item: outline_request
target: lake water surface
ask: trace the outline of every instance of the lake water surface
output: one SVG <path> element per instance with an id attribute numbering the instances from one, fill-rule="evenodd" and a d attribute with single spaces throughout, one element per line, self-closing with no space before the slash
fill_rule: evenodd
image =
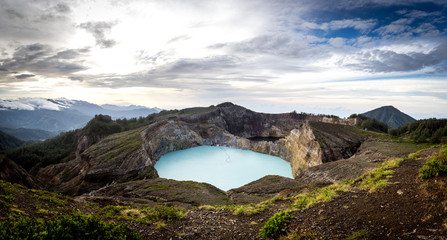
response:
<path id="1" fill-rule="evenodd" d="M 290 163 L 278 157 L 246 150 L 235 149 L 226 147 L 210 146 L 201 146 L 188 149 L 171 152 L 166 154 L 159 159 L 155 165 L 155 167 L 160 177 L 177 180 L 191 180 L 199 182 L 206 182 L 226 191 L 230 189 L 239 187 L 253 181 L 268 175 L 278 175 L 286 177 L 293 178 Z"/>

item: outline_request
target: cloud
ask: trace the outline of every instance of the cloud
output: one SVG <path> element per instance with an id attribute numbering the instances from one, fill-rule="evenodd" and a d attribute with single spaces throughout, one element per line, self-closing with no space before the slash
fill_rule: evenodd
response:
<path id="1" fill-rule="evenodd" d="M 37 43 L 35 44 L 25 45 L 16 48 L 11 58 L 8 58 L 0 60 L 0 68 L 5 70 L 1 74 L 8 74 L 20 72 L 29 72 L 25 74 L 13 75 L 17 79 L 25 79 L 31 76 L 27 75 L 42 75 L 46 77 L 63 77 L 87 69 L 83 64 L 82 58 L 90 51 L 86 48 L 80 49 L 70 49 L 58 51 L 47 45 Z"/>
<path id="2" fill-rule="evenodd" d="M 407 17 L 414 18 L 422 18 L 431 17 L 436 16 L 434 17 L 441 16 L 442 13 L 439 11 L 429 12 L 418 10 L 406 11 L 408 10 L 404 10 L 399 12 L 398 13 L 402 14 Z"/>
<path id="3" fill-rule="evenodd" d="M 305 36 L 299 34 L 281 33 L 266 35 L 259 36 L 245 41 L 228 43 L 215 44 L 209 48 L 226 48 L 233 52 L 238 53 L 262 54 L 286 57 L 290 57 L 298 59 L 302 59 L 311 58 L 309 59 L 326 57 L 328 54 L 328 50 L 323 46 L 310 45 L 313 43 L 319 42 L 324 40 L 315 37 Z"/>
<path id="4" fill-rule="evenodd" d="M 338 37 L 336 38 L 332 38 L 327 41 L 333 46 L 338 48 L 341 47 L 345 46 L 346 40 L 343 38 Z"/>
<path id="5" fill-rule="evenodd" d="M 64 3 L 59 1 L 44 1 L 40 0 L 36 1 L 18 0 L 1 0 L 0 5 L 0 33 L 0 41 L 18 41 L 22 42 L 36 41 L 41 42 L 45 41 L 50 42 L 57 42 L 61 39 L 67 38 L 74 31 L 73 23 L 70 18 L 71 11 L 71 7 Z"/>
<path id="6" fill-rule="evenodd" d="M 4 110 L 8 109 L 15 110 L 31 110 L 42 109 L 60 111 L 61 109 L 66 107 L 53 101 L 47 100 L 49 99 L 37 98 L 20 98 L 16 100 L 4 100 L 0 99 L 0 110 Z"/>
<path id="7" fill-rule="evenodd" d="M 113 22 L 97 21 L 99 22 L 88 22 L 82 23 L 78 26 L 81 28 L 92 34 L 94 36 L 97 45 L 103 48 L 109 48 L 113 47 L 116 43 L 116 41 L 112 39 L 107 39 L 105 35 L 111 31 L 112 27 L 116 25 L 117 21 Z"/>
<path id="8" fill-rule="evenodd" d="M 13 76 L 17 79 L 23 79 L 30 78 L 36 76 L 33 74 L 22 74 L 18 75 Z"/>
<path id="9" fill-rule="evenodd" d="M 171 88 L 184 90 L 187 89 L 223 88 L 229 88 L 229 82 L 259 82 L 267 83 L 271 77 L 266 74 L 259 74 L 258 68 L 264 67 L 250 65 L 245 59 L 229 55 L 223 55 L 221 56 L 213 56 L 197 59 L 186 58 L 177 60 L 157 67 L 149 70 L 126 75 L 107 75 L 83 76 L 83 82 L 90 86 L 99 87 L 103 87 L 118 88 L 131 86 L 148 87 Z"/>
<path id="10" fill-rule="evenodd" d="M 402 18 L 392 22 L 388 25 L 387 25 L 380 27 L 373 32 L 375 32 L 383 36 L 395 34 L 400 34 L 409 31 L 411 28 L 410 24 L 413 23 L 414 19 L 410 18 Z"/>
<path id="11" fill-rule="evenodd" d="M 342 65 L 361 71 L 372 72 L 409 72 L 423 70 L 427 68 L 433 68 L 438 73 L 443 73 L 447 72 L 447 42 L 444 42 L 428 53 L 427 54 L 415 52 L 405 53 L 398 53 L 388 50 L 380 50 L 378 49 L 363 51 L 352 56 L 348 56 L 342 61 Z"/>

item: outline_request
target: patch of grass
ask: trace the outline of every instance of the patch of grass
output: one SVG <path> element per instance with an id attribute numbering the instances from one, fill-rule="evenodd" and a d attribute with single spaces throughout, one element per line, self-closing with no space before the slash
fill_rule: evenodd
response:
<path id="1" fill-rule="evenodd" d="M 171 187 L 169 184 L 157 184 L 155 185 L 147 185 L 144 187 L 145 189 L 156 190 L 163 190 L 167 189 Z"/>
<path id="2" fill-rule="evenodd" d="M 443 149 L 445 150 L 442 150 L 438 153 L 434 153 L 426 163 L 425 162 L 423 166 L 419 171 L 419 176 L 424 179 L 425 179 L 438 176 L 446 175 L 447 173 L 447 149 Z"/>
<path id="3" fill-rule="evenodd" d="M 103 217 L 110 218 L 115 218 L 121 215 L 121 211 L 123 208 L 123 207 L 111 205 L 104 207 L 99 210 L 98 214 Z"/>
<path id="4" fill-rule="evenodd" d="M 330 185 L 322 188 L 318 188 L 312 191 L 313 192 L 299 194 L 291 197 L 291 198 L 296 200 L 294 202 L 290 208 L 296 210 L 307 208 L 317 203 L 323 202 L 327 202 L 332 200 L 338 196 L 337 192 L 342 192 L 349 191 L 351 187 L 350 188 L 351 180 L 346 180 L 341 182 Z"/>
<path id="5" fill-rule="evenodd" d="M 147 215 L 144 209 L 138 209 L 132 208 L 129 206 L 116 206 L 110 205 L 100 209 L 97 214 L 102 217 L 111 219 L 122 220 L 137 222 L 146 223 L 151 223 L 146 218 Z"/>
<path id="6" fill-rule="evenodd" d="M 174 220 L 184 218 L 186 215 L 186 210 L 182 208 L 173 207 L 165 205 L 157 205 L 152 208 L 146 208 L 140 209 L 136 208 L 132 208 L 129 206 L 117 206 L 109 205 L 99 210 L 98 215 L 104 217 L 111 219 L 124 220 L 145 223 L 170 222 Z"/>
<path id="7" fill-rule="evenodd" d="M 11 183 L 0 180 L 0 209 L 4 209 L 9 210 L 11 207 L 11 203 L 15 200 L 14 193 L 15 193 L 14 188 L 13 188 Z"/>
<path id="8" fill-rule="evenodd" d="M 370 233 L 367 230 L 363 229 L 355 232 L 350 236 L 345 239 L 346 240 L 365 240 L 369 237 Z"/>
<path id="9" fill-rule="evenodd" d="M 284 236 L 280 237 L 280 240 L 309 240 L 318 239 L 316 234 L 313 230 L 309 229 L 300 229 L 300 232 L 291 233 L 286 236 Z"/>
<path id="10" fill-rule="evenodd" d="M 153 222 L 160 221 L 170 222 L 179 219 L 184 218 L 186 215 L 186 210 L 182 208 L 179 208 L 162 204 L 161 205 L 157 205 L 146 212 L 147 215 L 146 218 Z"/>
<path id="11" fill-rule="evenodd" d="M 293 218 L 288 212 L 289 211 L 282 211 L 275 214 L 265 223 L 261 229 L 260 235 L 258 235 L 262 238 L 271 238 L 276 237 L 285 232 L 285 228 L 288 224 L 289 220 Z"/>
<path id="12" fill-rule="evenodd" d="M 275 197 L 270 199 L 256 204 L 236 205 L 217 205 L 213 206 L 209 205 L 203 205 L 198 208 L 201 209 L 224 209 L 231 210 L 236 215 L 251 215 L 256 214 L 262 212 L 266 210 L 270 207 L 271 203 L 282 200 L 284 200 L 284 197 Z"/>
<path id="13" fill-rule="evenodd" d="M 165 222 L 161 221 L 159 222 L 157 222 L 155 227 L 156 229 L 160 229 L 165 228 L 167 224 Z"/>
<path id="14" fill-rule="evenodd" d="M 399 158 L 384 162 L 378 167 L 367 172 L 355 180 L 354 182 L 359 182 L 359 188 L 362 189 L 370 191 L 368 192 L 373 192 L 382 187 L 390 184 L 387 179 L 388 177 L 389 179 L 394 172 L 395 171 L 390 169 L 400 166 L 398 165 L 407 158 Z M 384 176 L 386 179 L 383 179 Z"/>
<path id="15" fill-rule="evenodd" d="M 234 214 L 237 215 L 252 215 L 261 212 L 265 211 L 270 205 L 270 204 L 263 202 L 262 203 L 256 204 L 241 205 L 237 205 L 234 210 Z"/>
<path id="16" fill-rule="evenodd" d="M 22 217 L 14 219 L 10 219 L 0 222 L 0 233 L 1 239 L 7 240 L 11 239 L 111 239 L 127 239 L 132 240 L 141 238 L 139 234 L 132 232 L 134 231 L 125 224 L 115 223 L 106 223 L 95 217 L 78 213 L 73 216 L 62 216 L 55 220 L 48 221 L 36 220 L 26 217 Z"/>
<path id="17" fill-rule="evenodd" d="M 34 197 L 38 198 L 42 200 L 46 201 L 51 204 L 51 205 L 60 207 L 68 205 L 69 202 L 73 202 L 73 198 L 66 196 L 62 194 L 55 193 L 41 190 L 33 189 L 29 189 L 28 192 L 30 192 L 34 193 Z"/>

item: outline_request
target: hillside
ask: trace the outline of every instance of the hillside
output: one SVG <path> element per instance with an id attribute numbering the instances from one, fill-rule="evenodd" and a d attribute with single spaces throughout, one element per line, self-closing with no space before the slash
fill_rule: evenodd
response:
<path id="1" fill-rule="evenodd" d="M 0 131 L 2 131 L 22 140 L 28 141 L 29 140 L 39 141 L 44 140 L 55 137 L 57 135 L 55 132 L 51 132 L 39 129 L 19 128 L 12 129 L 14 128 L 12 128 L 0 127 Z"/>
<path id="2" fill-rule="evenodd" d="M 385 123 L 389 126 L 393 128 L 396 128 L 404 125 L 410 122 L 415 121 L 415 119 L 408 115 L 402 112 L 396 108 L 392 106 L 384 106 L 361 114 L 368 117 L 373 118 Z"/>
<path id="3" fill-rule="evenodd" d="M 0 131 L 0 153 L 2 153 L 2 152 L 16 148 L 24 144 L 25 144 L 25 142 L 17 138 L 2 131 Z"/>
<path id="4" fill-rule="evenodd" d="M 419 120 L 409 123 L 408 123 L 403 126 L 396 129 L 391 129 L 390 134 L 394 136 L 407 137 L 411 139 L 416 142 L 423 143 L 423 142 L 438 143 L 447 144 L 447 119 L 438 119 L 432 118 L 434 119 L 427 119 Z"/>

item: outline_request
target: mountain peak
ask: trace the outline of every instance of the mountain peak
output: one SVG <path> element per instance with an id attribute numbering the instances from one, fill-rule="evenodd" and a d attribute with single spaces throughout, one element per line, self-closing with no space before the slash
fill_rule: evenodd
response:
<path id="1" fill-rule="evenodd" d="M 408 115 L 402 112 L 398 109 L 393 106 L 389 105 L 390 106 L 383 106 L 367 112 L 361 114 L 363 115 L 372 118 L 374 118 L 385 123 L 391 127 L 396 128 L 404 125 L 409 122 L 415 121 L 415 119 Z"/>

